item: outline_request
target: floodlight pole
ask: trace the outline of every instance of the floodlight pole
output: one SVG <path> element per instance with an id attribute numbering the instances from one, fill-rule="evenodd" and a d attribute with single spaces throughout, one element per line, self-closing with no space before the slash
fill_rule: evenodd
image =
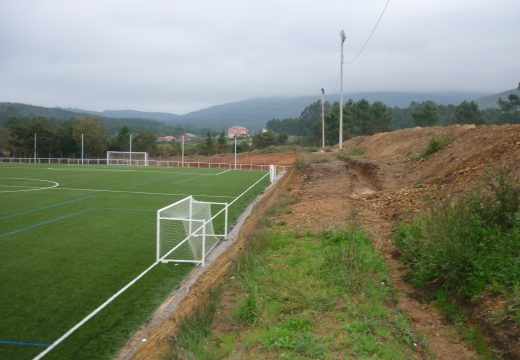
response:
<path id="1" fill-rule="evenodd" d="M 344 63 L 343 47 L 344 41 L 345 43 L 346 36 L 343 30 L 342 29 L 340 33 L 341 43 L 341 54 L 340 77 L 340 106 L 339 129 L 339 147 L 340 151 L 342 149 L 343 137 L 343 61 Z"/>
<path id="2" fill-rule="evenodd" d="M 130 132 L 129 139 L 129 156 L 130 164 L 128 165 L 132 165 L 132 135 Z"/>
<path id="3" fill-rule="evenodd" d="M 84 164 L 84 135 L 82 132 L 81 137 L 81 163 Z"/>
<path id="4" fill-rule="evenodd" d="M 237 165 L 237 138 L 235 133 L 234 140 L 234 168 L 236 171 Z"/>
<path id="5" fill-rule="evenodd" d="M 184 139 L 185 137 L 183 133 L 182 137 L 182 141 L 181 156 L 181 167 L 184 167 Z"/>
<path id="6" fill-rule="evenodd" d="M 34 163 L 36 163 L 37 151 L 37 133 L 34 133 Z"/>
<path id="7" fill-rule="evenodd" d="M 325 134 L 324 127 L 325 123 L 324 116 L 324 96 L 325 92 L 324 88 L 321 88 L 322 96 L 321 100 L 322 120 L 322 149 L 326 148 L 325 147 Z"/>

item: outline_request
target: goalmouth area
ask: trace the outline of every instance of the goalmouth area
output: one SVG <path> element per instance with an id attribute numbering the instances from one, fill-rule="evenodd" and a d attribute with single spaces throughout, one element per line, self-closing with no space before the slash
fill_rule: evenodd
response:
<path id="1" fill-rule="evenodd" d="M 228 225 L 232 225 L 245 208 L 265 189 L 269 182 L 268 171 L 155 166 L 141 167 L 94 165 L 63 165 L 51 163 L 23 164 L 13 162 L 0 164 L 0 330 L 0 359 L 33 359 L 117 292 L 157 261 L 156 238 L 157 210 L 190 196 L 199 201 L 218 204 L 228 203 Z M 45 359 L 111 358 L 196 265 L 188 263 L 164 263 L 160 262 L 118 297 L 46 355 Z M 221 232 L 223 225 L 217 221 L 213 225 Z"/>

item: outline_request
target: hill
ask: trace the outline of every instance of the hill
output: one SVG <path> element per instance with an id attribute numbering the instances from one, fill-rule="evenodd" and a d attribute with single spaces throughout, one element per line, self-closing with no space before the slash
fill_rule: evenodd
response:
<path id="1" fill-rule="evenodd" d="M 287 97 L 273 97 L 255 98 L 212 106 L 182 115 L 162 112 L 146 112 L 131 110 L 107 110 L 100 112 L 88 110 L 53 108 L 14 103 L 0 103 L 0 121 L 11 116 L 40 116 L 62 120 L 74 117 L 98 116 L 108 124 L 116 119 L 132 119 L 131 123 L 133 127 L 158 129 L 157 124 L 146 123 L 145 121 L 162 122 L 166 130 L 169 126 L 187 126 L 191 128 L 209 128 L 220 130 L 233 125 L 241 125 L 257 131 L 263 128 L 268 121 L 272 119 L 297 118 L 308 105 L 320 100 L 320 95 L 313 96 Z M 427 100 L 432 100 L 440 104 L 457 104 L 465 100 L 471 100 L 483 95 L 479 93 L 464 93 L 450 92 L 428 93 L 383 92 L 345 93 L 344 100 L 351 99 L 355 101 L 366 98 L 369 102 L 380 101 L 391 107 L 407 107 L 413 101 L 419 102 Z M 338 101 L 340 97 L 336 94 L 326 94 L 326 100 L 330 102 Z"/>
<path id="2" fill-rule="evenodd" d="M 141 118 L 128 118 L 115 116 L 111 117 L 107 116 L 104 112 L 97 112 L 93 111 L 72 109 L 52 108 L 16 103 L 4 102 L 0 104 L 0 126 L 4 125 L 10 118 L 29 117 L 42 117 L 61 121 L 65 121 L 74 118 L 99 117 L 104 125 L 105 125 L 110 136 L 115 135 L 121 127 L 126 126 L 135 132 L 144 131 L 149 131 L 157 134 L 170 133 L 174 133 L 175 123 L 159 121 L 151 119 Z M 128 114 L 132 114 L 143 113 L 130 111 Z M 190 128 L 185 128 L 180 131 L 192 130 Z M 116 116 L 122 113 L 116 112 Z"/>
<path id="3" fill-rule="evenodd" d="M 498 108 L 498 107 L 497 103 L 500 98 L 504 100 L 506 100 L 510 94 L 514 94 L 518 96 L 520 96 L 520 85 L 519 83 L 519 88 L 509 90 L 495 94 L 483 97 L 477 98 L 475 101 L 478 105 L 480 109 L 491 108 Z"/>

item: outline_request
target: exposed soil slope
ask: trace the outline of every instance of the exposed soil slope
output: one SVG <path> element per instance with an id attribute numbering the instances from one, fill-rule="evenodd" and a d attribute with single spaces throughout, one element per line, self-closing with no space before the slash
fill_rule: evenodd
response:
<path id="1" fill-rule="evenodd" d="M 361 225 L 372 235 L 375 245 L 382 253 L 391 271 L 393 283 L 400 293 L 398 307 L 409 316 L 418 331 L 426 335 L 429 339 L 431 350 L 438 359 L 473 358 L 477 355 L 465 345 L 437 311 L 415 299 L 414 290 L 402 281 L 402 272 L 397 250 L 393 244 L 391 231 L 397 220 L 409 218 L 423 207 L 425 199 L 437 199 L 462 193 L 474 188 L 483 179 L 490 168 L 508 168 L 520 179 L 520 125 L 499 126 L 457 126 L 407 129 L 389 133 L 382 133 L 367 137 L 354 138 L 345 143 L 346 153 L 356 148 L 365 151 L 364 156 L 312 165 L 302 171 L 297 187 L 298 201 L 293 205 L 291 213 L 280 216 L 293 228 L 317 230 L 343 227 L 348 223 Z M 519 328 L 504 327 L 491 323 L 486 315 L 492 305 L 489 301 L 476 301 L 469 315 L 486 329 L 494 346 L 506 358 L 520 358 Z M 448 139 L 450 143 L 440 151 L 421 161 L 415 160 L 416 155 L 426 147 L 432 136 Z"/>

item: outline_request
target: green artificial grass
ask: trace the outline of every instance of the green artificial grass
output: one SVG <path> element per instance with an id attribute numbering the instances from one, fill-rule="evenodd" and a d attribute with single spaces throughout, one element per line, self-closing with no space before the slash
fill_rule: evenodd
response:
<path id="1" fill-rule="evenodd" d="M 199 201 L 230 202 L 261 178 L 266 172 L 250 171 L 228 171 L 212 169 L 114 167 L 104 166 L 15 165 L 1 164 L 0 169 L 0 303 L 0 358 L 30 359 L 46 348 L 42 346 L 19 345 L 6 343 L 10 341 L 38 344 L 50 344 L 148 267 L 155 261 L 156 210 L 192 194 Z M 193 265 L 160 264 L 45 357 L 51 359 L 100 359 L 112 357 L 117 351 L 189 272 Z M 242 211 L 267 186 L 268 178 L 264 179 L 229 208 L 229 225 L 233 224 Z"/>

